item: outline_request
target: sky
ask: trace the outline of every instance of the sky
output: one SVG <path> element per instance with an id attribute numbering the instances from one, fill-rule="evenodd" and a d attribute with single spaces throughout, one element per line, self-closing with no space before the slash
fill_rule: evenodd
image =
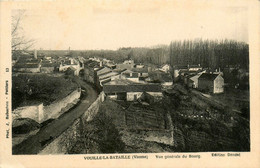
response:
<path id="1" fill-rule="evenodd" d="M 74 50 L 105 49 L 110 49 L 114 50 L 123 47 L 147 47 L 159 44 L 170 44 L 170 42 L 175 40 L 194 39 L 198 38 L 205 39 L 232 39 L 234 40 L 248 42 L 248 9 L 246 6 L 237 4 L 236 5 L 216 3 L 211 3 L 208 1 L 194 1 L 194 3 L 168 2 L 161 3 L 157 1 L 130 2 L 116 1 L 104 1 L 97 3 L 91 3 L 55 4 L 47 6 L 39 6 L 35 9 L 27 9 L 21 23 L 23 29 L 22 33 L 28 38 L 33 38 L 36 42 L 34 46 L 35 49 L 45 49 L 62 50 L 70 48 Z M 17 13 L 14 10 L 13 14 Z"/>

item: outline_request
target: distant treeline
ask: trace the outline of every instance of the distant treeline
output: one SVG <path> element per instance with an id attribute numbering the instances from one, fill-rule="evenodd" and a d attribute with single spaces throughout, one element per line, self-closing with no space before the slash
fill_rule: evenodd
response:
<path id="1" fill-rule="evenodd" d="M 234 41 L 235 40 L 207 40 L 198 39 L 194 40 L 173 41 L 168 45 L 159 45 L 151 47 L 128 47 L 120 48 L 117 50 L 66 50 L 61 51 L 47 50 L 38 51 L 46 55 L 51 55 L 62 56 L 60 55 L 82 56 L 86 58 L 92 57 L 96 57 L 105 58 L 112 60 L 116 63 L 120 63 L 127 59 L 133 59 L 137 63 L 143 63 L 148 64 L 161 65 L 167 63 L 173 65 L 188 65 L 200 64 L 204 67 L 208 67 L 213 69 L 222 68 L 232 65 L 239 66 L 243 68 L 248 69 L 249 63 L 249 46 L 247 43 Z"/>
<path id="2" fill-rule="evenodd" d="M 130 47 L 126 48 L 120 48 L 117 50 L 91 50 L 85 51 L 80 53 L 80 56 L 87 57 L 87 58 L 95 56 L 98 57 L 110 59 L 114 61 L 116 63 L 120 63 L 127 59 L 132 59 L 137 63 L 143 63 L 147 64 L 151 63 L 152 64 L 159 65 L 167 63 L 169 63 L 169 46 L 165 45 L 159 45 L 161 46 L 157 46 L 150 48 L 146 47 L 142 47 L 138 48 L 137 47 L 133 48 Z"/>
<path id="3" fill-rule="evenodd" d="M 129 47 L 125 48 L 120 48 L 117 50 L 91 50 L 85 51 L 80 53 L 81 56 L 90 57 L 94 56 L 113 60 L 117 63 L 123 62 L 126 59 L 133 59 L 136 63 L 140 63 L 160 65 L 167 63 L 174 65 L 190 65 L 199 64 L 204 67 L 208 67 L 213 69 L 222 68 L 232 65 L 235 66 L 239 66 L 243 68 L 248 69 L 249 63 L 249 47 L 247 43 L 230 40 L 206 40 L 199 39 L 195 40 L 173 41 L 169 45 L 159 45 L 149 48 L 148 47 L 134 48 Z"/>
<path id="4" fill-rule="evenodd" d="M 248 69 L 249 63 L 249 47 L 247 43 L 230 40 L 220 40 L 222 41 L 214 40 L 203 40 L 193 40 L 175 41 L 171 42 L 170 47 L 170 61 L 171 65 L 183 65 L 200 64 L 204 67 L 208 67 L 214 69 L 219 68 L 223 68 L 232 65 L 239 66 Z"/>

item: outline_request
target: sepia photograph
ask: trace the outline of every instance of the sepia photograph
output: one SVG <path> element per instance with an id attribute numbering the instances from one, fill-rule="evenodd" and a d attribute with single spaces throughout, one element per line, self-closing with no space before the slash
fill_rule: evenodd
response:
<path id="1" fill-rule="evenodd" d="M 260 0 L 254 0 L 136 0 L 78 0 L 74 1 L 62 0 L 28 0 L 26 1 L 0 1 L 0 8 L 0 105 L 1 109 L 0 118 L 0 167 L 128 167 L 260 167 L 260 122 L 259 118 L 260 54 Z"/>
<path id="2" fill-rule="evenodd" d="M 29 0 L 27 1 L 0 1 L 0 75 L 1 73 L 0 94 L 1 119 L 0 126 L 0 167 L 148 167 L 260 167 L 260 133 L 259 110 L 260 58 L 260 0 L 187 0 L 183 1 L 173 0 L 87 0 L 70 1 L 66 0 Z"/>
<path id="3" fill-rule="evenodd" d="M 11 14 L 11 53 L 12 59 L 11 80 L 12 155 L 100 154 L 127 153 L 224 152 L 250 152 L 250 101 L 249 62 L 248 7 L 238 5 L 228 6 L 220 4 L 213 6 L 203 2 L 190 5 L 194 8 L 189 8 L 181 3 L 166 4 L 152 3 L 147 7 L 145 2 L 142 7 L 129 3 L 114 2 L 112 7 L 109 2 L 103 1 L 89 6 L 78 6 L 75 2 L 62 8 L 12 9 Z"/>

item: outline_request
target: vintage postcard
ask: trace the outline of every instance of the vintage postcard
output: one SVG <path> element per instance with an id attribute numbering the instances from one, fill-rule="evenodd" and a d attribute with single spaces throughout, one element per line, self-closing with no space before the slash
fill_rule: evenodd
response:
<path id="1" fill-rule="evenodd" d="M 35 1 L 0 1 L 1 109 L 1 144 L 0 167 L 145 167 L 260 167 L 259 80 L 260 65 L 259 54 L 260 16 L 259 12 L 260 2 L 256 0 L 232 0 L 228 1 L 206 0 L 166 1 L 138 0 L 84 1 L 49 0 Z"/>

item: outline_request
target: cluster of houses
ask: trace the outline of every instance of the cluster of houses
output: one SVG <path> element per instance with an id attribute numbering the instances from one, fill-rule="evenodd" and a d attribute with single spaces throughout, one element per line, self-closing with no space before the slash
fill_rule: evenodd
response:
<path id="1" fill-rule="evenodd" d="M 80 70 L 84 69 L 84 60 L 81 59 L 83 58 L 60 57 L 56 57 L 46 56 L 43 54 L 37 54 L 37 52 L 35 49 L 34 53 L 21 53 L 17 58 L 13 60 L 12 64 L 13 72 L 30 73 L 48 73 L 61 72 L 65 72 L 69 70 L 73 73 L 71 74 L 78 76 L 80 71 Z"/>
<path id="2" fill-rule="evenodd" d="M 89 58 L 85 63 L 84 74 L 87 81 L 95 84 L 99 89 L 103 90 L 108 97 L 115 99 L 122 99 L 130 101 L 138 99 L 144 95 L 148 95 L 156 97 L 162 96 L 162 89 L 168 86 L 172 86 L 174 80 L 178 80 L 183 82 L 186 86 L 210 93 L 224 93 L 224 84 L 223 73 L 218 70 L 214 72 L 210 72 L 206 69 L 204 69 L 199 65 L 175 66 L 171 69 L 170 65 L 167 64 L 157 68 L 153 68 L 139 63 L 137 64 L 132 60 L 125 60 L 124 62 L 116 64 L 112 61 L 105 59 L 93 58 Z"/>
<path id="3" fill-rule="evenodd" d="M 223 73 L 219 70 L 214 71 L 216 72 L 209 71 L 208 69 L 204 69 L 199 65 L 189 65 L 185 66 L 175 66 L 174 69 L 174 79 L 183 81 L 183 83 L 187 86 L 191 88 L 195 88 L 202 91 L 212 93 L 223 93 L 224 91 L 224 82 Z"/>
<path id="4" fill-rule="evenodd" d="M 68 56 L 52 57 L 41 54 L 37 54 L 37 50 L 30 54 L 27 53 L 15 59 L 13 63 L 13 71 L 16 72 L 47 73 L 60 72 L 69 72 L 77 76 L 83 71 L 82 76 L 87 81 L 94 84 L 99 90 L 103 90 L 109 97 L 119 99 L 134 100 L 139 99 L 141 95 L 146 94 L 154 95 L 158 96 L 162 95 L 162 88 L 173 85 L 173 81 L 180 80 L 188 87 L 212 93 L 220 93 L 224 92 L 224 84 L 223 73 L 217 70 L 214 72 L 209 72 L 201 67 L 200 65 L 175 66 L 171 70 L 171 66 L 167 64 L 156 68 L 138 63 L 137 64 L 131 59 L 117 64 L 110 60 L 93 57 L 94 58 L 84 59 L 83 57 L 73 58 Z"/>
<path id="5" fill-rule="evenodd" d="M 172 85 L 173 79 L 170 73 L 169 69 L 169 65 L 165 65 L 159 68 L 154 70 L 150 67 L 142 64 L 135 64 L 133 60 L 125 60 L 124 62 L 116 64 L 111 61 L 106 59 L 90 58 L 85 63 L 84 73 L 84 77 L 87 81 L 95 84 L 97 88 L 104 91 L 107 96 L 113 99 L 133 101 L 139 99 L 142 95 L 146 95 L 147 97 L 152 96 L 157 98 L 162 97 L 162 87 Z"/>

